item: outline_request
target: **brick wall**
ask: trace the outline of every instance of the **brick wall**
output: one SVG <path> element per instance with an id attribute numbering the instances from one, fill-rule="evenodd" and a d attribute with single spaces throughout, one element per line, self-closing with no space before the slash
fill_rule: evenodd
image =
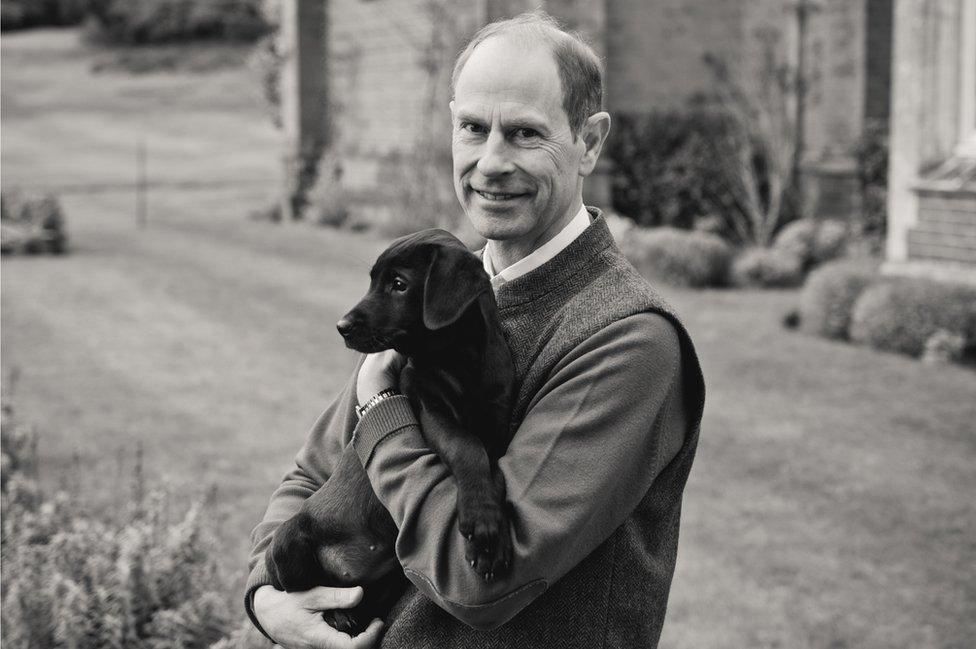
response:
<path id="1" fill-rule="evenodd" d="M 398 0 L 394 2 L 364 2 L 360 0 L 329 0 L 327 73 L 330 81 L 330 120 L 334 154 L 343 160 L 344 182 L 353 193 L 379 190 L 385 167 L 397 163 L 398 157 L 412 150 L 424 132 L 442 132 L 444 145 L 449 146 L 450 128 L 448 84 L 451 64 L 457 49 L 457 36 L 443 29 L 438 37 L 451 41 L 438 48 L 440 60 L 435 64 L 436 75 L 424 69 L 433 47 L 432 21 L 429 0 Z M 480 17 L 480 3 L 475 0 L 460 0 L 450 4 L 461 38 Z"/>
<path id="2" fill-rule="evenodd" d="M 606 0 L 606 17 L 607 101 L 612 112 L 645 112 L 652 109 L 684 105 L 690 98 L 710 87 L 711 76 L 703 61 L 704 54 L 709 51 L 723 57 L 736 56 L 743 37 L 743 3 L 735 1 L 693 0 Z"/>

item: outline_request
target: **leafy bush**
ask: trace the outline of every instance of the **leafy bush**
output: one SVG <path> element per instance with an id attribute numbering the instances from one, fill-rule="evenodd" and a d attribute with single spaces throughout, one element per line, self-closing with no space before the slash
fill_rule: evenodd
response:
<path id="1" fill-rule="evenodd" d="M 859 239 L 866 243 L 869 252 L 878 253 L 883 249 L 887 223 L 887 212 L 889 149 L 889 125 L 887 120 L 881 119 L 866 120 L 865 127 L 854 151 L 857 162 L 862 201 L 862 209 L 857 222 L 858 226 L 855 233 Z"/>
<path id="2" fill-rule="evenodd" d="M 15 252 L 25 252 L 31 254 L 46 252 L 61 254 L 67 251 L 67 235 L 65 229 L 65 221 L 60 204 L 56 198 L 49 195 L 36 198 L 24 199 L 17 195 L 0 193 L 0 252 L 5 254 Z"/>
<path id="3" fill-rule="evenodd" d="M 799 285 L 803 278 L 802 258 L 789 251 L 775 248 L 752 247 L 742 250 L 732 263 L 731 278 L 735 286 L 772 288 L 777 287 L 791 287 Z"/>
<path id="4" fill-rule="evenodd" d="M 689 231 L 666 227 L 652 229 L 634 228 L 621 244 L 621 249 L 640 272 L 648 277 L 679 286 L 698 287 L 721 286 L 726 284 L 732 253 L 731 247 L 718 236 L 702 232 Z"/>
<path id="5" fill-rule="evenodd" d="M 922 354 L 929 339 L 940 331 L 961 336 L 965 341 L 966 354 L 971 354 L 976 345 L 976 288 L 914 278 L 891 278 L 867 288 L 856 301 L 851 320 L 850 335 L 852 340 L 883 350 L 897 352 L 917 357 Z"/>
<path id="6" fill-rule="evenodd" d="M 612 201 L 614 209 L 630 216 L 640 225 L 646 227 L 666 226 L 690 228 L 697 218 L 709 212 L 715 199 L 724 194 L 724 189 L 716 184 L 717 173 L 713 158 L 707 154 L 704 143 L 725 125 L 716 115 L 705 111 L 692 109 L 684 111 L 657 111 L 646 114 L 622 114 L 616 116 L 608 147 L 608 155 L 613 160 Z"/>
<path id="7" fill-rule="evenodd" d="M 114 44 L 131 45 L 203 39 L 234 41 L 254 41 L 269 31 L 264 4 L 258 0 L 90 0 L 92 36 L 98 40 Z"/>
<path id="8" fill-rule="evenodd" d="M 88 8 L 88 0 L 1 0 L 0 5 L 0 27 L 3 31 L 21 29 L 39 26 L 63 26 L 79 24 L 84 18 Z"/>
<path id="9" fill-rule="evenodd" d="M 4 646 L 30 648 L 69 647 L 79 649 L 123 648 L 140 649 L 203 649 L 222 639 L 232 627 L 228 597 L 212 589 L 217 582 L 215 556 L 204 537 L 202 504 L 194 505 L 181 520 L 170 520 L 166 497 L 159 495 L 134 500 L 124 520 L 112 521 L 85 515 L 82 499 L 62 492 L 49 499 L 40 487 L 29 467 L 36 466 L 36 440 L 14 420 L 6 398 L 2 426 L 4 478 L 1 495 L 3 512 L 1 551 L 4 571 L 2 586 L 2 638 Z"/>
<path id="10" fill-rule="evenodd" d="M 835 339 L 848 339 L 852 311 L 858 297 L 877 277 L 877 269 L 872 265 L 862 262 L 836 261 L 824 265 L 811 273 L 804 284 L 800 299 L 800 325 L 807 332 Z"/>

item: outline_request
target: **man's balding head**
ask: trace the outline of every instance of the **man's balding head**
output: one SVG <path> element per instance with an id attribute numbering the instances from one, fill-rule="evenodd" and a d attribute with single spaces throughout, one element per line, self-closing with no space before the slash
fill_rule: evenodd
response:
<path id="1" fill-rule="evenodd" d="M 519 47 L 526 48 L 542 45 L 549 51 L 555 61 L 562 90 L 564 109 L 574 136 L 578 136 L 586 119 L 602 109 L 603 93 L 603 74 L 600 59 L 578 33 L 565 31 L 550 15 L 538 11 L 491 23 L 478 31 L 458 56 L 452 73 L 452 91 L 456 90 L 457 82 L 462 70 L 474 51 L 485 41 L 495 38 L 512 39 Z"/>

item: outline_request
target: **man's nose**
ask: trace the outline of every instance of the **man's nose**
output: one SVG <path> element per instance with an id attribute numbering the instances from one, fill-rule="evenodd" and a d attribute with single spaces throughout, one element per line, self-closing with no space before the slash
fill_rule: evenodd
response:
<path id="1" fill-rule="evenodd" d="M 512 172 L 515 168 L 511 158 L 510 145 L 498 130 L 493 129 L 485 142 L 483 153 L 477 164 L 477 170 L 485 177 L 494 177 Z"/>

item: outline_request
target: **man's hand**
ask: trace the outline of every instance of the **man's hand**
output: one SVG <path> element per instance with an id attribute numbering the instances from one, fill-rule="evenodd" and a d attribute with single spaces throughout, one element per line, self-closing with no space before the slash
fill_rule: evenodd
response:
<path id="1" fill-rule="evenodd" d="M 286 593 L 268 585 L 258 588 L 253 595 L 253 610 L 255 616 L 269 636 L 283 649 L 370 649 L 377 646 L 382 629 L 382 622 L 375 618 L 365 631 L 354 637 L 336 630 L 325 622 L 320 613 L 326 610 L 352 608 L 359 603 L 363 595 L 362 587 L 346 588 L 317 587 L 303 592 Z"/>
<path id="2" fill-rule="evenodd" d="M 365 359 L 359 371 L 357 382 L 357 401 L 361 405 L 380 392 L 386 389 L 398 387 L 400 373 L 406 362 L 406 358 L 394 350 L 380 352 L 366 355 Z"/>

